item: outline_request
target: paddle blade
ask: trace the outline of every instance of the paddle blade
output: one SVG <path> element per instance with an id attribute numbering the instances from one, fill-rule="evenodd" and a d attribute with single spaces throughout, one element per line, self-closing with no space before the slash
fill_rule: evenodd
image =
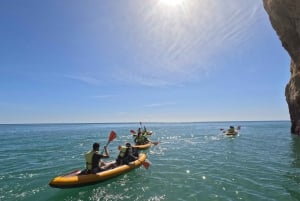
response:
<path id="1" fill-rule="evenodd" d="M 151 142 L 152 144 L 157 145 L 158 145 L 159 142 Z"/>
<path id="2" fill-rule="evenodd" d="M 220 131 L 223 131 L 225 129 L 221 128 Z"/>
<path id="3" fill-rule="evenodd" d="M 117 136 L 116 132 L 112 130 L 110 133 L 109 137 L 108 142 L 109 143 L 114 140 Z"/>
<path id="4" fill-rule="evenodd" d="M 132 130 L 129 131 L 131 132 L 129 133 L 136 134 L 136 131 Z"/>
<path id="5" fill-rule="evenodd" d="M 143 163 L 142 161 L 142 164 L 146 170 L 147 169 L 150 167 L 150 163 L 148 161 L 144 161 Z"/>

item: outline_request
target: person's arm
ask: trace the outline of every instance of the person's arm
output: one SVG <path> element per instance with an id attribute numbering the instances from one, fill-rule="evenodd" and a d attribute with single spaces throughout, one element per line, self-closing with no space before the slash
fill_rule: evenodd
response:
<path id="1" fill-rule="evenodd" d="M 104 146 L 104 150 L 105 154 L 103 154 L 103 158 L 109 158 L 110 157 L 109 154 L 107 147 L 108 146 Z"/>
<path id="2" fill-rule="evenodd" d="M 134 151 L 132 147 L 128 152 L 128 156 L 135 160 L 139 159 L 137 158 L 139 157 L 136 157 L 133 153 Z"/>

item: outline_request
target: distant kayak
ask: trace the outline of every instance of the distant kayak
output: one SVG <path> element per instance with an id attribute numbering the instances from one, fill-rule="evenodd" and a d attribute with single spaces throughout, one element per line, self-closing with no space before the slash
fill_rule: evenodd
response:
<path id="1" fill-rule="evenodd" d="M 128 165 L 122 165 L 115 168 L 100 172 L 96 174 L 85 174 L 84 171 L 78 170 L 76 170 L 70 173 L 53 178 L 49 183 L 50 187 L 61 188 L 70 188 L 77 187 L 94 184 L 97 183 L 107 180 L 125 173 L 141 166 L 142 164 L 146 159 L 146 154 L 142 153 L 139 156 L 138 160 L 132 162 Z"/>
<path id="2" fill-rule="evenodd" d="M 225 135 L 230 136 L 234 136 L 238 134 L 238 131 L 233 131 L 235 132 L 226 132 Z"/>
<path id="3" fill-rule="evenodd" d="M 241 126 L 237 126 L 235 130 L 233 126 L 230 126 L 230 129 L 226 130 L 222 128 L 222 129 L 219 130 L 223 131 L 224 134 L 228 136 L 234 136 L 238 135 L 240 130 L 241 130 Z"/>

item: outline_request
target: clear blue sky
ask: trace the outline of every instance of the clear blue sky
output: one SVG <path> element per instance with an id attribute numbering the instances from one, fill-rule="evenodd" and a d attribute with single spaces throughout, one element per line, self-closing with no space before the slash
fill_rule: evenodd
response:
<path id="1" fill-rule="evenodd" d="M 42 1 L 34 0 L 20 1 L 2 0 L 0 6 L 0 123 L 127 122 L 235 121 L 240 120 L 289 120 L 288 107 L 285 99 L 284 90 L 290 76 L 289 68 L 290 57 L 283 47 L 271 25 L 262 4 L 262 0 L 241 1 L 237 0 L 172 0 L 98 0 L 50 0 Z"/>

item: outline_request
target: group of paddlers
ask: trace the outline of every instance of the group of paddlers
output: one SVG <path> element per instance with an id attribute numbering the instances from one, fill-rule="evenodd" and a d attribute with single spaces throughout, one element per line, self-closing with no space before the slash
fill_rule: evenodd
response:
<path id="1" fill-rule="evenodd" d="M 109 152 L 107 148 L 108 144 L 115 139 L 117 135 L 116 135 L 115 131 L 111 131 L 107 144 L 104 146 L 104 150 L 101 154 L 100 152 L 99 154 L 100 144 L 96 142 L 93 145 L 92 150 L 88 151 L 85 155 L 86 166 L 86 170 L 85 173 L 95 173 L 103 171 L 114 168 L 121 165 L 128 164 L 138 159 L 139 154 L 137 148 L 133 147 L 128 141 L 124 146 L 119 145 L 118 148 L 119 152 L 118 156 L 115 161 L 110 162 L 106 162 L 102 161 L 102 158 L 109 158 L 110 156 Z M 147 135 L 149 135 L 149 131 L 148 133 L 145 126 L 143 129 L 139 127 L 136 133 L 134 130 L 129 131 L 133 134 L 135 144 L 137 145 L 141 145 L 145 144 L 150 143 L 150 140 L 148 140 Z"/>

